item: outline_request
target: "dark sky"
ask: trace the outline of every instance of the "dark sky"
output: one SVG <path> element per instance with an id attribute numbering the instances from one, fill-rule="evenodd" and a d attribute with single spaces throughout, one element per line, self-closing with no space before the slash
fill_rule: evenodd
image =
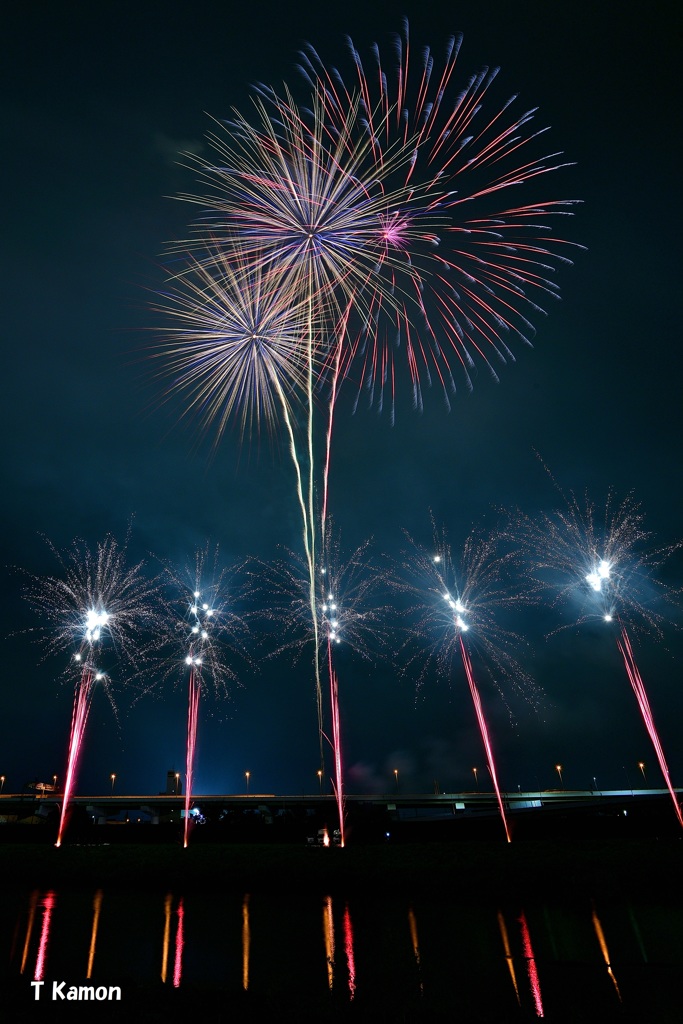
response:
<path id="1" fill-rule="evenodd" d="M 59 679 L 65 656 L 45 660 L 24 630 L 35 624 L 16 566 L 38 575 L 56 570 L 41 533 L 61 548 L 78 536 L 94 545 L 110 531 L 121 539 L 134 516 L 131 554 L 184 563 L 206 539 L 219 543 L 227 565 L 251 555 L 269 561 L 280 544 L 301 548 L 292 473 L 283 439 L 241 441 L 235 429 L 216 452 L 180 424 L 181 400 L 160 404 L 145 349 L 158 318 L 149 307 L 163 284 L 165 243 L 185 236 L 193 210 L 170 197 L 193 186 L 192 173 L 177 165 L 178 151 L 200 147 L 211 116 L 247 109 L 251 84 L 297 82 L 296 51 L 309 40 L 330 60 L 343 60 L 346 32 L 363 52 L 401 27 L 395 4 L 259 3 L 100 3 L 92 7 L 27 1 L 5 14 L 2 51 L 3 191 L 3 491 L 1 536 L 6 657 L 0 699 L 0 768 L 11 790 L 29 779 L 63 773 L 72 693 Z M 481 371 L 472 394 L 461 388 L 449 414 L 435 391 L 418 416 L 407 393 L 397 399 L 396 425 L 342 396 L 338 414 L 332 480 L 333 514 L 349 550 L 373 536 L 378 552 L 399 553 L 403 527 L 428 544 L 431 508 L 456 547 L 475 524 L 496 523 L 495 507 L 520 507 L 528 514 L 557 505 L 558 495 L 533 452 L 538 449 L 563 489 L 589 492 L 596 502 L 634 490 L 660 543 L 681 537 L 680 144 L 677 123 L 681 26 L 670 3 L 599 4 L 501 0 L 471 5 L 407 1 L 412 41 L 440 50 L 449 34 L 463 30 L 462 75 L 485 64 L 501 65 L 500 98 L 517 91 L 576 167 L 556 175 L 557 197 L 584 200 L 563 234 L 587 247 L 561 275 L 562 299 L 539 324 L 534 349 L 516 348 L 517 363 L 503 368 L 497 384 Z M 624 787 L 642 759 L 654 784 L 659 773 L 612 638 L 593 626 L 545 637 L 557 619 L 543 607 L 527 609 L 514 625 L 531 643 L 525 666 L 546 693 L 540 712 L 514 699 L 514 723 L 494 689 L 482 683 L 504 786 L 553 786 L 553 764 L 563 762 L 567 786 Z M 456 670 L 449 683 L 429 676 L 417 697 L 414 679 L 379 661 L 372 667 L 345 652 L 339 662 L 349 786 L 391 787 L 396 767 L 406 789 L 465 789 L 484 760 L 464 677 Z M 318 761 L 313 686 L 305 658 L 295 670 L 284 657 L 245 672 L 229 703 L 206 702 L 200 725 L 197 790 L 240 791 L 247 769 L 258 792 L 300 792 L 315 789 Z M 123 790 L 152 792 L 162 787 L 167 769 L 183 769 L 185 695 L 167 685 L 137 703 L 115 677 L 118 717 L 99 693 L 94 702 L 81 772 L 81 789 L 96 792 L 115 770 Z M 639 640 L 638 655 L 675 780 L 682 780 L 680 661 L 683 645 L 672 627 L 665 646 L 654 638 Z M 683 583 L 683 558 L 677 555 L 666 572 L 670 585 Z"/>

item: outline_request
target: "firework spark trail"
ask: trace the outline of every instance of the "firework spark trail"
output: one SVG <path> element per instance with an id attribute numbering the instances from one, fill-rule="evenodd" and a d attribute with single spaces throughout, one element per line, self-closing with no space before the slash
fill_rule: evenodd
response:
<path id="1" fill-rule="evenodd" d="M 184 834 L 184 848 L 187 848 L 189 839 L 190 811 L 192 796 L 194 789 L 194 773 L 199 704 L 201 689 L 200 680 L 197 676 L 196 664 L 193 658 L 190 668 L 189 679 L 188 708 L 186 758 L 186 782 L 185 805 Z"/>
<path id="2" fill-rule="evenodd" d="M 86 726 L 96 683 L 101 682 L 114 707 L 108 676 L 96 666 L 106 647 L 112 647 L 119 663 L 125 661 L 136 674 L 145 655 L 141 641 L 144 628 L 154 624 L 158 581 L 146 579 L 143 573 L 144 561 L 129 567 L 126 560 L 130 531 L 122 547 L 110 535 L 92 551 L 84 542 L 76 540 L 63 553 L 47 541 L 61 571 L 59 576 L 31 577 L 24 594 L 46 623 L 35 631 L 49 654 L 77 647 L 67 671 L 69 675 L 76 665 L 80 676 L 75 689 L 63 800 L 56 846 L 62 846 L 69 801 L 74 790 Z"/>
<path id="3" fill-rule="evenodd" d="M 376 89 L 353 46 L 354 86 L 348 87 L 337 70 L 328 70 L 312 48 L 304 56 L 304 74 L 313 90 L 307 106 L 298 106 L 286 85 L 282 95 L 262 85 L 253 101 L 254 124 L 238 112 L 209 135 L 210 158 L 186 155 L 205 191 L 179 196 L 205 211 L 193 238 L 175 244 L 176 251 L 195 253 L 190 267 L 213 275 L 237 254 L 243 286 L 256 268 L 284 282 L 294 303 L 304 303 L 306 325 L 294 360 L 302 373 L 295 380 L 307 409 L 306 439 L 307 469 L 303 471 L 291 418 L 283 401 L 284 417 L 295 467 L 308 575 L 308 607 L 315 639 L 314 660 L 322 763 L 323 720 L 316 581 L 320 561 L 324 561 L 333 421 L 339 385 L 359 360 L 361 379 L 382 406 L 387 386 L 393 398 L 396 379 L 393 352 L 378 318 L 386 316 L 397 339 L 403 334 L 415 405 L 422 407 L 421 373 L 439 379 L 446 399 L 456 386 L 449 359 L 461 364 L 469 387 L 477 354 L 494 371 L 485 347 L 503 361 L 514 358 L 505 336 L 515 332 L 525 343 L 531 327 L 524 310 L 542 311 L 525 292 L 539 290 L 556 297 L 557 287 L 547 276 L 558 262 L 570 262 L 559 252 L 566 243 L 548 236 L 536 217 L 568 213 L 569 201 L 530 202 L 502 209 L 478 202 L 522 185 L 561 166 L 555 157 L 517 157 L 537 134 L 527 130 L 533 111 L 507 119 L 508 103 L 490 117 L 478 115 L 497 72 L 482 71 L 459 93 L 449 93 L 459 47 L 451 40 L 443 72 L 432 81 L 433 59 L 427 50 L 412 107 L 408 103 L 411 81 L 407 25 L 399 47 L 398 73 L 385 75 L 376 46 Z M 324 384 L 330 388 L 321 493 L 317 489 L 314 395 Z M 213 417 L 211 368 L 200 393 Z M 468 175 L 484 170 L 484 179 L 468 187 Z"/>
<path id="4" fill-rule="evenodd" d="M 208 140 L 219 161 L 190 158 L 209 192 L 201 196 L 180 196 L 208 211 L 195 239 L 176 246 L 198 252 L 201 267 L 223 262 L 236 246 L 250 268 L 264 266 L 292 289 L 306 307 L 306 322 L 296 359 L 303 355 L 306 366 L 305 379 L 297 381 L 307 406 L 306 446 L 307 458 L 306 488 L 304 492 L 300 460 L 288 410 L 283 411 L 297 478 L 297 495 L 302 515 L 303 542 L 308 564 L 309 605 L 312 627 L 317 634 L 316 579 L 319 557 L 324 558 L 333 416 L 341 365 L 342 342 L 351 311 L 367 310 L 365 294 L 381 257 L 387 263 L 386 244 L 377 228 L 389 218 L 392 205 L 410 198 L 403 186 L 395 196 L 385 184 L 392 173 L 411 159 L 411 148 L 400 141 L 386 148 L 379 168 L 359 114 L 360 97 L 350 102 L 345 118 L 337 120 L 333 134 L 326 123 L 322 98 L 314 94 L 311 111 L 297 107 L 287 89 L 283 98 L 264 86 L 254 101 L 255 125 L 237 112 L 225 131 L 211 134 Z M 328 427 L 322 472 L 322 495 L 318 493 L 314 398 L 323 378 L 329 383 Z M 319 645 L 316 637 L 314 661 L 321 761 L 323 766 L 323 709 Z M 391 289 L 375 281 L 372 286 L 373 303 L 379 294 L 385 302 L 392 304 Z M 219 238 L 223 254 L 206 245 L 207 223 L 211 238 Z M 319 523 L 315 517 L 318 504 L 323 507 Z M 319 321 L 325 321 L 325 331 L 318 330 Z"/>
<path id="5" fill-rule="evenodd" d="M 179 676 L 179 648 L 182 653 L 183 676 L 186 669 L 188 677 L 188 714 L 187 719 L 185 813 L 183 833 L 184 848 L 188 846 L 195 771 L 198 720 L 201 697 L 210 686 L 217 697 L 228 695 L 228 682 L 237 682 L 237 674 L 225 661 L 227 651 L 247 660 L 247 654 L 242 641 L 247 630 L 246 622 L 227 604 L 227 591 L 231 590 L 231 599 L 239 593 L 235 572 L 219 566 L 219 547 L 207 545 L 195 553 L 194 562 L 181 573 L 171 566 L 165 566 L 164 580 L 167 588 L 157 643 L 157 648 L 162 658 L 162 675 L 165 679 Z"/>
<path id="6" fill-rule="evenodd" d="M 327 669 L 331 711 L 331 723 L 329 733 L 322 729 L 321 734 L 332 749 L 334 764 L 332 783 L 338 805 L 343 842 L 344 816 L 344 796 L 338 675 L 334 663 L 334 650 L 344 645 L 369 661 L 375 649 L 386 645 L 386 605 L 379 605 L 377 595 L 387 583 L 387 574 L 372 554 L 370 540 L 359 546 L 348 559 L 343 558 L 338 537 L 328 522 L 327 538 L 324 547 L 326 559 L 316 578 L 316 598 L 317 620 L 314 629 L 310 615 L 309 564 L 303 557 L 285 549 L 285 557 L 271 564 L 255 560 L 251 575 L 253 595 L 263 609 L 260 614 L 277 625 L 279 642 L 270 657 L 291 650 L 297 660 L 312 644 L 318 651 L 317 661 Z"/>
<path id="7" fill-rule="evenodd" d="M 512 842 L 497 775 L 496 767 L 486 721 L 478 689 L 474 677 L 470 658 L 465 646 L 462 636 L 460 636 L 460 645 L 462 657 L 479 727 L 487 758 L 489 767 L 506 836 L 507 842 Z"/>
<path id="8" fill-rule="evenodd" d="M 242 435 L 266 424 L 272 430 L 280 417 L 284 425 L 295 474 L 296 494 L 301 514 L 303 545 L 308 567 L 311 620 L 315 625 L 315 546 L 313 428 L 313 390 L 318 371 L 318 313 L 309 298 L 300 298 L 292 276 L 263 268 L 269 262 L 264 252 L 256 260 L 253 248 L 247 253 L 237 240 L 228 254 L 212 244 L 205 262 L 194 259 L 176 279 L 157 309 L 172 319 L 174 325 L 166 330 L 158 355 L 165 358 L 161 374 L 174 377 L 172 388 L 186 393 L 190 408 L 197 408 L 203 427 L 215 426 L 215 445 L 220 440 L 231 417 L 239 413 Z M 295 429 L 294 404 L 302 403 L 307 415 L 306 442 L 308 469 L 304 478 Z M 319 663 L 315 658 L 315 676 L 322 763 L 322 691 Z"/>
<path id="9" fill-rule="evenodd" d="M 514 560 L 512 554 L 499 554 L 497 535 L 483 536 L 473 531 L 463 547 L 458 570 L 454 566 L 450 548 L 443 531 L 438 531 L 433 522 L 433 546 L 431 553 L 420 547 L 406 534 L 412 547 L 405 554 L 401 577 L 394 582 L 397 589 L 409 597 L 408 613 L 413 623 L 408 630 L 406 672 L 417 661 L 422 663 L 417 685 L 422 684 L 433 661 L 439 674 L 451 677 L 454 659 L 463 664 L 507 839 L 510 835 L 485 716 L 468 648 L 475 645 L 488 664 L 490 675 L 504 698 L 504 684 L 511 686 L 533 702 L 538 696 L 538 688 L 517 662 L 514 651 L 523 642 L 516 634 L 498 625 L 495 615 L 498 611 L 528 603 L 528 596 L 511 588 L 506 575 Z"/>
<path id="10" fill-rule="evenodd" d="M 95 680 L 101 678 L 90 665 L 85 664 L 75 694 L 69 745 L 67 759 L 67 766 L 56 846 L 61 847 L 66 823 L 67 812 L 74 787 L 85 729 L 91 705 Z"/>
<path id="11" fill-rule="evenodd" d="M 621 632 L 616 642 L 674 805 L 678 821 L 683 828 L 683 816 L 672 786 L 660 738 L 656 730 L 647 694 L 634 657 L 627 626 L 662 637 L 666 618 L 659 609 L 663 601 L 673 605 L 679 594 L 656 579 L 655 572 L 682 544 L 647 549 L 651 535 L 644 527 L 644 515 L 631 494 L 619 505 L 609 494 L 603 516 L 598 517 L 595 505 L 586 497 L 583 506 L 571 492 L 565 508 L 531 517 L 518 512 L 509 535 L 518 542 L 527 561 L 527 573 L 532 584 L 538 590 L 555 591 L 554 605 L 565 601 L 581 610 L 569 625 L 598 619 L 607 624 L 618 622 Z M 555 632 L 568 626 L 560 625 Z"/>
<path id="12" fill-rule="evenodd" d="M 331 742 L 334 760 L 334 769 L 333 786 L 337 805 L 340 828 L 340 847 L 345 847 L 345 806 L 343 780 L 341 734 L 338 683 L 337 675 L 333 668 L 331 648 L 331 643 L 328 639 L 328 663 L 330 690 L 330 701 L 332 724 L 332 738 Z"/>
<path id="13" fill-rule="evenodd" d="M 625 628 L 622 626 L 621 635 L 617 640 L 617 645 L 622 656 L 628 677 L 636 697 L 642 717 L 655 751 L 666 786 L 672 799 L 679 824 L 683 827 L 683 815 L 680 803 L 671 782 L 669 770 L 659 736 L 654 721 L 649 701 L 633 652 L 630 640 Z"/>
<path id="14" fill-rule="evenodd" d="M 431 387 L 433 373 L 446 399 L 456 388 L 451 362 L 459 366 L 469 388 L 476 359 L 481 359 L 497 380 L 491 356 L 503 363 L 515 360 L 508 340 L 511 335 L 528 345 L 533 328 L 526 314 L 543 314 L 533 294 L 558 298 L 558 287 L 550 277 L 556 265 L 570 262 L 564 254 L 567 244 L 538 219 L 570 214 L 574 200 L 536 200 L 530 190 L 543 176 L 567 166 L 559 153 L 533 156 L 535 141 L 548 129 L 533 129 L 534 109 L 514 115 L 515 96 L 497 107 L 490 95 L 499 69 L 484 69 L 458 85 L 456 69 L 462 38 L 450 38 L 441 70 L 428 46 L 416 61 L 412 59 L 406 22 L 402 36 L 395 36 L 394 61 L 385 71 L 379 47 L 374 45 L 368 71 L 350 39 L 351 71 L 328 66 L 310 45 L 302 54 L 301 70 L 321 101 L 332 135 L 342 138 L 351 105 L 360 92 L 359 113 L 377 169 L 383 171 L 387 154 L 397 145 L 406 148 L 411 158 L 393 169 L 391 200 L 381 215 L 377 238 L 383 248 L 378 267 L 395 301 L 365 299 L 373 314 L 346 349 L 344 372 L 360 357 L 364 384 L 383 403 L 386 382 L 394 382 L 392 335 L 403 335 L 415 402 L 422 407 L 422 373 Z M 393 323 L 384 333 L 379 330 L 379 313 L 389 311 Z"/>

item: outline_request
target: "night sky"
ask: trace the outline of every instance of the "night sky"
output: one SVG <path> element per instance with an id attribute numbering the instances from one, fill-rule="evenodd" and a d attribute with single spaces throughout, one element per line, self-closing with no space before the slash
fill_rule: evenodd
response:
<path id="1" fill-rule="evenodd" d="M 329 62 L 343 62 L 347 32 L 364 54 L 375 39 L 385 51 L 405 12 L 414 45 L 430 44 L 437 54 L 453 32 L 464 32 L 460 74 L 499 64 L 498 98 L 519 92 L 526 107 L 539 106 L 538 125 L 552 125 L 548 145 L 577 163 L 544 186 L 551 198 L 584 200 L 562 234 L 588 248 L 558 275 L 563 299 L 538 320 L 534 348 L 515 347 L 517 362 L 501 368 L 498 384 L 480 367 L 472 394 L 462 387 L 448 413 L 437 390 L 427 394 L 423 414 L 414 413 L 407 389 L 397 399 L 395 424 L 362 403 L 352 415 L 353 385 L 339 400 L 332 473 L 332 513 L 349 551 L 371 536 L 377 552 L 397 557 L 406 528 L 419 543 L 431 541 L 430 509 L 456 549 L 474 525 L 495 527 L 501 508 L 550 509 L 561 501 L 535 453 L 539 451 L 563 490 L 588 491 L 597 503 L 635 491 L 659 545 L 683 537 L 681 525 L 680 144 L 677 123 L 681 26 L 668 2 L 578 5 L 567 0 L 466 4 L 312 3 L 100 3 L 84 14 L 82 5 L 28 2 L 5 13 L 0 67 L 5 144 L 3 162 L 3 449 L 2 554 L 5 654 L 0 701 L 0 771 L 13 791 L 29 780 L 63 775 L 73 693 L 60 677 L 66 655 L 46 659 L 26 631 L 38 621 L 22 596 L 22 570 L 42 576 L 58 569 L 41 533 L 61 548 L 80 536 L 93 546 L 109 532 L 122 540 L 132 516 L 131 558 L 154 556 L 181 565 L 205 542 L 218 543 L 227 566 L 250 556 L 269 561 L 281 546 L 302 549 L 292 470 L 284 437 L 241 440 L 236 427 L 216 450 L 185 421 L 180 395 L 165 401 L 150 368 L 149 345 L 162 321 L 150 306 L 164 286 L 167 243 L 186 236 L 194 209 L 172 197 L 195 186 L 192 172 L 179 165 L 179 151 L 200 151 L 210 119 L 248 108 L 253 83 L 289 84 L 305 93 L 295 69 L 298 48 L 311 41 Z M 527 608 L 513 623 L 530 643 L 523 664 L 545 693 L 539 708 L 513 696 L 509 709 L 481 678 L 504 788 L 556 786 L 554 764 L 563 763 L 566 786 L 615 788 L 637 783 L 641 759 L 654 786 L 661 778 L 612 637 L 595 624 L 545 635 L 572 616 L 540 606 Z M 473 788 L 472 766 L 485 778 L 485 762 L 464 677 L 415 679 L 379 657 L 371 664 L 343 651 L 339 666 L 348 784 L 352 791 L 392 789 L 396 768 L 405 792 Z M 317 790 L 318 742 L 310 661 L 281 657 L 244 671 L 228 702 L 205 701 L 200 729 L 196 790 L 240 793 L 249 769 L 252 792 L 299 793 Z M 161 683 L 143 698 L 114 674 L 117 714 L 101 693 L 94 700 L 78 786 L 85 792 L 105 791 L 112 771 L 122 793 L 162 790 L 167 770 L 184 770 L 185 690 Z M 683 785 L 681 639 L 672 622 L 664 642 L 641 636 L 637 654 L 676 784 Z M 670 586 L 683 585 L 683 557 L 679 551 L 664 569 Z"/>

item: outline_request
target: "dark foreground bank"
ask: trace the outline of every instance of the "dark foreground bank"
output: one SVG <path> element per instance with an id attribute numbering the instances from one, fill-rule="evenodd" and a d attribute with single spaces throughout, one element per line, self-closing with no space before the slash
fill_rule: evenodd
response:
<path id="1" fill-rule="evenodd" d="M 338 848 L 309 848 L 298 845 L 190 845 L 187 850 L 176 844 L 134 845 L 74 845 L 0 844 L 0 873 L 12 886 L 100 886 L 179 887 L 188 891 L 220 887 L 245 891 L 284 890 L 299 887 L 324 892 L 397 891 L 414 893 L 457 890 L 459 900 L 473 903 L 485 898 L 538 897 L 544 894 L 559 898 L 591 895 L 607 898 L 644 897 L 681 903 L 683 896 L 678 882 L 683 868 L 683 841 L 677 839 L 632 841 L 488 842 L 384 845 Z"/>

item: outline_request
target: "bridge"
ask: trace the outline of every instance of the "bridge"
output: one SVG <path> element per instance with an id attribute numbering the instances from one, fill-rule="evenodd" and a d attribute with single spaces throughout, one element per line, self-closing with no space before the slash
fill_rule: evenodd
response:
<path id="1" fill-rule="evenodd" d="M 478 790 L 452 793 L 421 794 L 385 793 L 345 795 L 344 801 L 348 814 L 372 812 L 385 815 L 392 821 L 414 822 L 495 816 L 500 813 L 495 792 Z M 671 799 L 668 790 L 652 788 L 610 790 L 577 790 L 561 789 L 503 792 L 502 797 L 506 812 L 513 816 L 543 811 L 586 813 L 618 813 Z M 222 816 L 259 815 L 267 821 L 289 815 L 334 819 L 337 815 L 335 798 L 331 795 L 314 794 L 280 795 L 269 793 L 237 794 L 198 794 L 192 794 L 191 805 L 193 815 L 217 820 Z M 142 821 L 155 824 L 180 820 L 185 811 L 185 796 L 181 794 L 108 794 L 74 795 L 70 801 L 71 806 L 82 809 L 94 823 L 103 824 L 118 821 Z M 45 791 L 0 794 L 0 823 L 41 822 L 62 808 L 62 794 Z M 677 797 L 683 797 L 683 790 L 676 790 Z"/>

